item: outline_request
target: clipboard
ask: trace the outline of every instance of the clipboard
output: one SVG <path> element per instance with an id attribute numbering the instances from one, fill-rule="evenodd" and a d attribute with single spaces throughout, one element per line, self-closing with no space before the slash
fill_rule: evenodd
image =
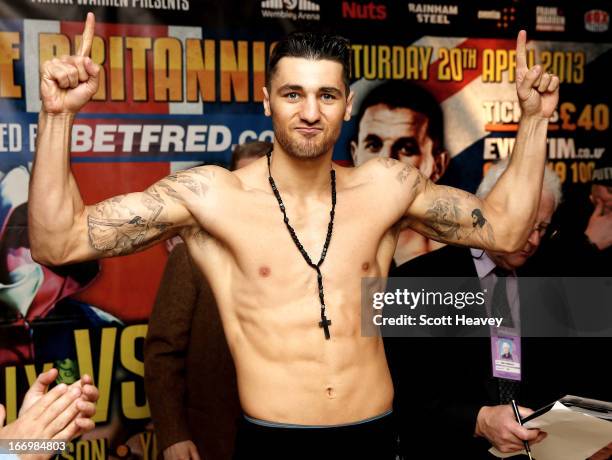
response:
<path id="1" fill-rule="evenodd" d="M 585 398 L 571 395 L 567 395 L 557 401 L 574 411 L 593 416 L 605 420 L 612 421 L 612 403 L 593 399 Z M 554 406 L 556 401 L 537 410 L 528 416 L 522 419 L 522 422 L 525 423 L 538 417 L 550 411 Z"/>
<path id="2" fill-rule="evenodd" d="M 538 428 L 549 434 L 542 442 L 529 446 L 534 457 L 538 460 L 581 460 L 589 457 L 612 442 L 612 403 L 598 400 L 567 395 L 552 404 L 546 405 L 521 421 L 526 428 Z M 509 453 L 503 453 L 491 446 L 490 452 L 497 457 L 505 458 L 525 453 L 521 451 Z"/>

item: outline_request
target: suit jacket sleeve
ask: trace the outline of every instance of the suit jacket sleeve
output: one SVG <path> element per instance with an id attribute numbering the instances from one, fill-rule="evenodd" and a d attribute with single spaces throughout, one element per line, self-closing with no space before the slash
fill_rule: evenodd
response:
<path id="1" fill-rule="evenodd" d="M 149 322 L 147 338 L 145 344 L 145 386 L 152 416 L 160 445 L 160 452 L 175 443 L 191 439 L 185 402 L 186 392 L 186 359 L 190 338 L 191 324 L 199 289 L 197 273 L 184 244 L 178 244 L 170 254 Z"/>
<path id="2" fill-rule="evenodd" d="M 410 439 L 425 440 L 416 444 L 425 451 L 417 453 L 427 457 L 431 456 L 431 445 L 439 444 L 440 434 L 464 456 L 470 453 L 486 452 L 488 444 L 485 440 L 474 437 L 477 415 L 482 406 L 487 405 L 485 385 L 478 381 L 482 366 L 488 366 L 488 339 L 470 338 L 453 338 L 441 337 L 426 339 L 396 339 L 389 342 L 389 363 L 396 387 L 396 404 Z M 411 260 L 391 271 L 390 276 L 401 277 L 435 277 L 439 276 L 462 277 L 477 277 L 476 271 L 469 249 L 447 246 Z M 459 353 L 459 359 L 448 359 L 449 349 Z M 413 413 L 419 413 L 418 422 L 411 423 Z M 410 443 L 410 450 L 414 450 L 414 443 Z"/>

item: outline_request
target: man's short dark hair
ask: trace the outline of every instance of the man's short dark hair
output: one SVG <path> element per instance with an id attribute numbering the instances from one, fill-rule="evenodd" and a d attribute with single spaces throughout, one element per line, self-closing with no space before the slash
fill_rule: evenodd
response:
<path id="1" fill-rule="evenodd" d="M 343 69 L 343 81 L 345 85 L 346 95 L 348 98 L 350 81 L 350 43 L 348 39 L 337 35 L 325 34 L 309 32 L 293 32 L 277 43 L 269 57 L 266 79 L 266 86 L 270 91 L 270 82 L 275 73 L 278 62 L 284 57 L 292 57 L 303 58 L 313 60 L 329 60 L 340 63 Z"/>
<path id="2" fill-rule="evenodd" d="M 390 110 L 397 109 L 406 108 L 422 114 L 426 116 L 428 120 L 428 133 L 434 144 L 433 153 L 438 154 L 444 152 L 444 127 L 443 114 L 440 105 L 429 91 L 422 87 L 408 81 L 396 80 L 391 80 L 383 83 L 372 89 L 362 101 L 356 120 L 356 142 L 358 135 L 360 122 L 366 110 L 370 107 L 380 104 L 387 106 Z"/>

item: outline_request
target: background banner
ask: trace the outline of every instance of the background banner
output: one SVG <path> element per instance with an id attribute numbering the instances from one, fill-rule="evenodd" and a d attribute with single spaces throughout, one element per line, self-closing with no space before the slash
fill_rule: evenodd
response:
<path id="1" fill-rule="evenodd" d="M 72 445 L 66 455 L 77 459 L 135 455 L 151 458 L 157 453 L 143 386 L 143 344 L 149 316 L 168 253 L 164 243 L 132 256 L 79 264 L 52 271 L 31 261 L 27 236 L 28 181 L 35 147 L 39 97 L 39 67 L 45 60 L 76 52 L 86 11 L 94 11 L 97 21 L 91 56 L 103 68 L 99 91 L 75 120 L 72 138 L 72 167 L 85 202 L 89 204 L 117 194 L 140 190 L 174 171 L 204 163 L 228 166 L 233 145 L 253 140 L 273 140 L 272 126 L 261 107 L 267 57 L 275 41 L 294 30 L 332 31 L 350 38 L 352 45 L 352 88 L 356 93 L 355 116 L 368 92 L 390 81 L 409 82 L 430 92 L 443 113 L 443 144 L 450 163 L 435 173 L 438 181 L 474 192 L 488 163 L 510 155 L 520 114 L 515 89 L 515 38 L 519 28 L 527 28 L 530 65 L 537 62 L 561 78 L 561 100 L 549 128 L 548 163 L 562 178 L 566 200 L 560 219 L 572 220 L 588 196 L 590 179 L 596 161 L 609 154 L 610 92 L 605 80 L 612 65 L 609 3 L 602 1 L 494 1 L 452 2 L 269 0 L 258 1 L 132 0 L 0 0 L 0 368 L 0 402 L 7 406 L 8 421 L 15 419 L 24 390 L 46 366 L 57 365 L 68 379 L 79 372 L 92 373 L 101 393 L 97 416 L 98 429 Z M 346 166 L 359 161 L 359 124 L 353 120 L 345 124 L 333 159 Z"/>

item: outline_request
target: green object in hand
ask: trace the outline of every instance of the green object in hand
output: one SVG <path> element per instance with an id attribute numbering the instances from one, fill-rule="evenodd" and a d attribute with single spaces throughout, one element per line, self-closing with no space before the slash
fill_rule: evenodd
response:
<path id="1" fill-rule="evenodd" d="M 79 373 L 78 372 L 78 366 L 77 361 L 69 358 L 63 360 L 59 360 L 55 361 L 54 365 L 58 370 L 58 376 L 56 379 L 56 384 L 64 383 L 69 385 L 77 381 Z"/>

